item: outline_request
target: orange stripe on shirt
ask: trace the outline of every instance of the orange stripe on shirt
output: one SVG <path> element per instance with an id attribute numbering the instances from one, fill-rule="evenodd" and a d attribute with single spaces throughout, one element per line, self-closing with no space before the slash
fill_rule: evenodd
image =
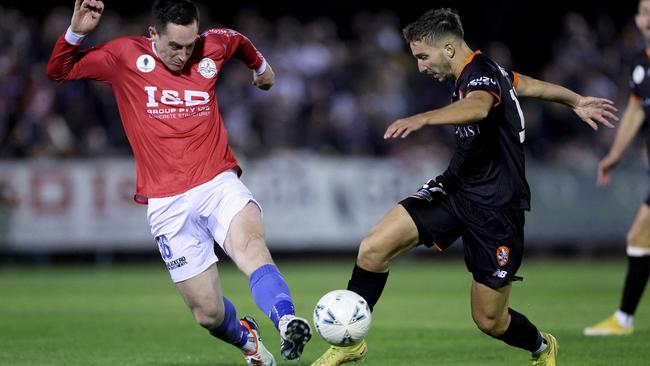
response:
<path id="1" fill-rule="evenodd" d="M 465 60 L 461 69 L 461 71 L 458 76 L 462 75 L 463 72 L 465 68 L 473 59 L 476 55 L 481 54 L 481 52 L 480 50 L 476 50 Z M 457 84 L 458 80 L 458 78 L 456 81 Z"/>
<path id="2" fill-rule="evenodd" d="M 520 78 L 519 74 L 513 71 L 512 70 L 513 76 L 513 85 L 515 88 L 516 89 L 518 85 Z"/>

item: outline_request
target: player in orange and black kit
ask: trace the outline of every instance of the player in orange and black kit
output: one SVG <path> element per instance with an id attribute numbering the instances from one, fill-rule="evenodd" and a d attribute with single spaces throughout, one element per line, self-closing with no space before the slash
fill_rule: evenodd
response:
<path id="1" fill-rule="evenodd" d="M 645 42 L 646 48 L 638 53 L 633 61 L 630 76 L 630 87 L 631 95 L 623 115 L 615 140 L 608 153 L 599 163 L 597 185 L 602 186 L 608 185 L 611 179 L 611 174 L 614 168 L 638 131 L 643 130 L 648 155 L 650 159 L 650 130 L 647 119 L 650 114 L 650 0 L 639 0 L 638 11 L 635 18 L 636 24 Z M 629 335 L 633 333 L 633 323 L 634 315 L 650 276 L 650 196 L 648 196 L 638 211 L 635 219 L 627 234 L 627 247 L 628 267 L 620 305 L 616 312 L 606 319 L 600 322 L 585 328 L 583 333 L 588 336 Z"/>
<path id="2" fill-rule="evenodd" d="M 372 309 L 377 302 L 387 281 L 389 266 L 394 258 L 420 244 L 444 250 L 459 238 L 463 239 L 466 266 L 473 276 L 471 295 L 471 309 L 474 322 L 485 333 L 508 344 L 531 352 L 533 365 L 554 365 L 558 348 L 556 339 L 550 334 L 541 332 L 523 315 L 508 307 L 509 294 L 523 255 L 524 229 L 524 212 L 530 208 L 530 191 L 525 175 L 523 143 L 525 139 L 524 119 L 517 97 L 533 97 L 570 106 L 581 119 L 597 130 L 597 122 L 613 128 L 608 119 L 615 119 L 613 103 L 605 99 L 581 96 L 565 88 L 505 70 L 480 52 L 471 50 L 465 42 L 463 29 L 458 15 L 450 9 L 436 9 L 428 12 L 405 28 L 403 32 L 421 71 L 441 81 L 455 82 L 453 102 L 448 106 L 395 121 L 387 129 L 384 138 L 403 138 L 426 125 L 455 125 L 457 148 L 449 167 L 442 175 L 427 182 L 422 188 L 390 210 L 361 242 L 355 267 L 347 288 L 362 295 Z M 361 359 L 367 354 L 367 344 L 363 342 L 349 347 L 331 346 L 312 366 L 332 366 Z"/>

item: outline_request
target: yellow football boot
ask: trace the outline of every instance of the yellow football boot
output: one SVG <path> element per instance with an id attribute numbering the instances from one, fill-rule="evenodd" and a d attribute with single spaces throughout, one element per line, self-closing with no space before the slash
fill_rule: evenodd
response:
<path id="1" fill-rule="evenodd" d="M 621 325 L 616 316 L 617 315 L 613 315 L 602 321 L 591 326 L 587 327 L 582 331 L 585 336 L 599 336 L 622 335 L 631 335 L 633 332 L 633 326 L 627 327 Z"/>
<path id="2" fill-rule="evenodd" d="M 362 361 L 367 353 L 367 345 L 364 339 L 360 343 L 350 346 L 330 346 L 325 353 L 311 364 L 311 366 L 337 366 L 345 363 Z"/>
<path id="3" fill-rule="evenodd" d="M 559 347 L 558 343 L 554 336 L 548 333 L 542 332 L 542 334 L 545 339 L 547 343 L 547 348 L 537 356 L 533 356 L 532 360 L 532 366 L 556 366 L 556 359 Z"/>

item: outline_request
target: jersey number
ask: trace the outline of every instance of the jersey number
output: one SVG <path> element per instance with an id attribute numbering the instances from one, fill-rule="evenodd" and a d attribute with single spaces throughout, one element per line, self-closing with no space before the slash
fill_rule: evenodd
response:
<path id="1" fill-rule="evenodd" d="M 514 89 L 510 89 L 510 95 L 514 102 L 517 108 L 517 110 L 521 123 L 521 130 L 519 133 L 520 144 L 521 142 L 522 144 L 525 140 L 525 119 L 519 102 L 517 98 L 515 90 Z"/>
<path id="2" fill-rule="evenodd" d="M 521 125 L 521 130 L 519 133 L 520 144 L 525 141 L 525 119 L 519 102 L 514 87 L 509 90 L 509 93 L 517 108 L 517 111 L 520 119 Z M 509 79 L 509 74 L 500 66 L 498 66 L 503 76 Z"/>

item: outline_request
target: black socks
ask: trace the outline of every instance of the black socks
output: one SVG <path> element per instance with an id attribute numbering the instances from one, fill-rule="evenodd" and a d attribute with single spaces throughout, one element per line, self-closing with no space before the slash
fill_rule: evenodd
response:
<path id="1" fill-rule="evenodd" d="M 510 324 L 505 333 L 495 338 L 504 342 L 509 345 L 526 350 L 532 353 L 538 351 L 545 340 L 535 326 L 523 315 L 510 308 L 508 309 L 511 316 Z"/>
<path id="2" fill-rule="evenodd" d="M 388 278 L 388 272 L 384 273 L 376 272 L 371 272 L 364 269 L 355 264 L 351 279 L 349 280 L 347 289 L 356 293 L 363 297 L 368 304 L 371 311 L 373 310 L 374 306 L 378 301 L 382 293 Z"/>
<path id="3" fill-rule="evenodd" d="M 630 315 L 634 314 L 646 286 L 650 273 L 650 256 L 636 257 L 628 256 L 628 269 L 623 292 L 620 308 L 620 310 Z"/>

